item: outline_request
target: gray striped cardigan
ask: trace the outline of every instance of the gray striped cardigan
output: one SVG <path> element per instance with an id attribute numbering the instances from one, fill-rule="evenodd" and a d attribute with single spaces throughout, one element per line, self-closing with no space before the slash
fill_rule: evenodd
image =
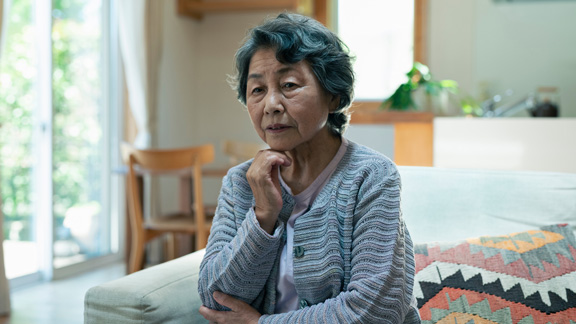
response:
<path id="1" fill-rule="evenodd" d="M 347 151 L 331 178 L 305 214 L 299 217 L 294 226 L 294 281 L 302 309 L 282 314 L 274 314 L 279 259 L 285 238 L 285 224 L 291 213 L 293 205 L 292 197 L 283 191 L 283 206 L 275 232 L 272 237 L 260 229 L 252 208 L 254 201 L 250 187 L 245 176 L 251 161 L 233 167 L 224 179 L 205 255 L 200 267 L 199 292 L 204 305 L 213 309 L 224 310 L 212 297 L 213 291 L 221 291 L 249 303 L 263 314 L 259 323 L 420 323 L 412 292 L 414 281 L 414 260 L 411 240 L 403 222 L 400 207 L 401 182 L 396 166 L 382 154 L 350 141 Z"/>

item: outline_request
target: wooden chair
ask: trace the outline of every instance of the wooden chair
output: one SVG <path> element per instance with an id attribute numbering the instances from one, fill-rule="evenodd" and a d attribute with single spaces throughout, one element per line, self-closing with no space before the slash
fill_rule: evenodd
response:
<path id="1" fill-rule="evenodd" d="M 207 219 L 202 193 L 202 166 L 214 160 L 214 145 L 207 145 L 176 149 L 137 149 L 127 143 L 122 143 L 121 148 L 123 160 L 128 164 L 128 196 L 130 231 L 131 236 L 128 269 L 129 273 L 143 269 L 144 253 L 147 243 L 163 234 L 171 234 L 170 240 L 174 243 L 174 234 L 189 234 L 195 237 L 195 250 L 201 249 L 206 246 L 207 240 L 211 225 L 211 220 Z M 150 217 L 144 217 L 143 208 L 144 176 L 175 175 L 182 179 L 189 188 L 185 195 L 191 193 L 191 202 L 181 211 L 164 215 L 154 215 L 152 210 Z M 174 257 L 170 252 L 175 250 L 173 246 L 168 249 L 170 259 Z"/>
<path id="2" fill-rule="evenodd" d="M 248 142 L 232 140 L 224 140 L 222 143 L 222 151 L 225 155 L 229 157 L 229 164 L 233 166 L 250 159 L 255 157 L 256 153 L 261 150 L 266 148 L 267 146 L 263 143 Z"/>

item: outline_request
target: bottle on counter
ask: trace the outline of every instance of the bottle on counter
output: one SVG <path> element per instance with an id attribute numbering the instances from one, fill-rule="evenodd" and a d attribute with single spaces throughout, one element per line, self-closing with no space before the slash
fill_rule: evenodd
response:
<path id="1" fill-rule="evenodd" d="M 537 89 L 536 98 L 536 106 L 530 112 L 533 117 L 559 117 L 558 96 L 558 92 L 556 87 L 541 87 Z"/>

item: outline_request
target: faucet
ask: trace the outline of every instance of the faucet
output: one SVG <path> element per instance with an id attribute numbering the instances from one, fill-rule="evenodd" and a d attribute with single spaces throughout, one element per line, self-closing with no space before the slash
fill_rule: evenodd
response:
<path id="1" fill-rule="evenodd" d="M 528 95 L 517 101 L 513 103 L 496 107 L 496 104 L 502 100 L 502 96 L 498 94 L 489 99 L 481 103 L 482 113 L 482 117 L 504 117 L 512 115 L 520 111 L 525 110 L 531 111 L 536 108 L 537 101 L 536 97 L 533 93 L 529 93 Z M 509 89 L 504 93 L 508 96 L 512 95 L 513 91 Z"/>

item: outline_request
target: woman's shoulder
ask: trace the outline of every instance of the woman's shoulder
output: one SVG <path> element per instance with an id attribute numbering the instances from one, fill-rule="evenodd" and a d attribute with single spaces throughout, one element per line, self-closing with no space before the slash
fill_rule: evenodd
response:
<path id="1" fill-rule="evenodd" d="M 228 170 L 228 174 L 235 174 L 233 175 L 244 174 L 244 176 L 251 165 L 253 160 L 254 159 L 251 159 L 234 166 L 233 166 Z"/>
<path id="2" fill-rule="evenodd" d="M 224 179 L 224 182 L 229 181 L 235 184 L 244 183 L 242 182 L 247 182 L 246 178 L 246 174 L 248 170 L 252 163 L 253 159 L 251 159 L 229 168 Z"/>
<path id="3" fill-rule="evenodd" d="M 371 148 L 361 144 L 348 140 L 348 147 L 345 160 L 348 165 L 346 169 L 350 170 L 373 169 L 381 171 L 386 171 L 386 173 L 393 174 L 397 173 L 397 168 L 394 162 L 387 156 Z"/>

